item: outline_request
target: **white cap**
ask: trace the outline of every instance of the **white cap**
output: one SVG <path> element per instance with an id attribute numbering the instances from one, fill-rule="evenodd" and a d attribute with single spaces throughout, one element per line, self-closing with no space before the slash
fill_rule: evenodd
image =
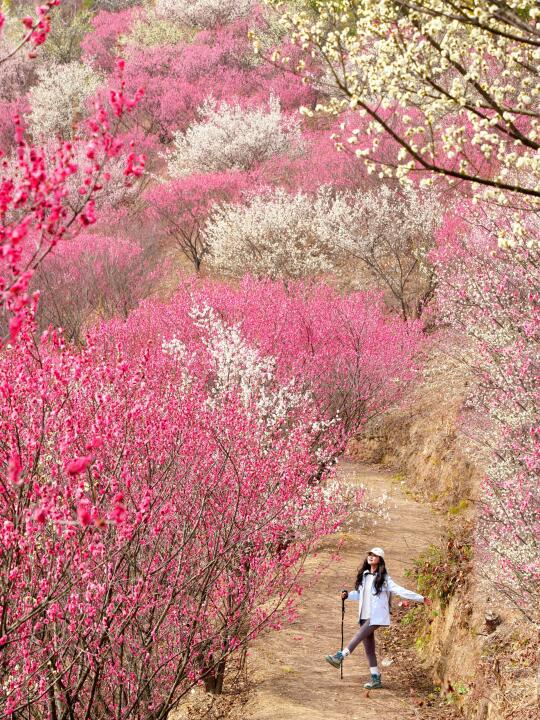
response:
<path id="1" fill-rule="evenodd" d="M 373 547 L 369 552 L 380 557 L 384 559 L 384 551 L 382 548 L 378 547 Z"/>

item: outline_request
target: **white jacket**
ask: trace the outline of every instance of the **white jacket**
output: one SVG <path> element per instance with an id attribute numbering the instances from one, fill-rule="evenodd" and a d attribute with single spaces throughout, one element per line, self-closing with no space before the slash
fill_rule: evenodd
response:
<path id="1" fill-rule="evenodd" d="M 395 583 L 389 575 L 387 574 L 379 595 L 377 595 L 374 583 L 372 588 L 370 624 L 377 625 L 390 625 L 390 593 L 393 593 L 405 599 L 420 602 L 424 602 L 424 596 L 402 587 Z M 363 592 L 363 585 L 360 589 L 349 592 L 347 600 L 355 600 L 359 601 L 359 607 L 358 618 L 360 619 L 362 610 Z M 367 569 L 364 574 L 368 573 Z"/>

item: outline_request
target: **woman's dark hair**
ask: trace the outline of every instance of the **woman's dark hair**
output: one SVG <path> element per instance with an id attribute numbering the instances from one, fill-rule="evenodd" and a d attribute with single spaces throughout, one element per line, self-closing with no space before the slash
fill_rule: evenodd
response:
<path id="1" fill-rule="evenodd" d="M 384 559 L 379 556 L 379 562 L 374 580 L 374 585 L 377 596 L 381 591 L 386 578 L 387 572 Z M 366 570 L 370 571 L 370 566 L 366 559 L 361 567 L 359 568 L 355 584 L 355 589 L 358 590 L 362 586 L 364 573 Z"/>

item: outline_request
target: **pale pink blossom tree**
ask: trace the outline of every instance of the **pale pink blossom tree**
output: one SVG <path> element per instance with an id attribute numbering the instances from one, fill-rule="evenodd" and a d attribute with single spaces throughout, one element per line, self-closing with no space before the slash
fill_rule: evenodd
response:
<path id="1" fill-rule="evenodd" d="M 222 173 L 195 174 L 164 184 L 159 184 L 146 192 L 144 198 L 147 205 L 147 217 L 152 229 L 155 244 L 175 247 L 190 262 L 198 274 L 208 255 L 209 245 L 204 232 L 204 225 L 214 205 L 239 200 L 242 193 L 251 182 L 248 176 L 240 172 L 226 172 Z M 162 235 L 156 242 L 156 236 Z"/>
<path id="2" fill-rule="evenodd" d="M 540 537 L 538 484 L 540 468 L 540 452 L 538 418 L 540 413 L 540 396 L 538 382 L 539 364 L 540 318 L 539 289 L 540 285 L 538 244 L 539 228 L 537 217 L 528 217 L 523 220 L 519 237 L 502 213 L 474 213 L 470 207 L 459 206 L 441 230 L 439 246 L 434 256 L 440 285 L 438 300 L 442 319 L 468 338 L 470 347 L 464 359 L 476 378 L 470 401 L 476 412 L 476 428 L 468 428 L 469 432 L 490 451 L 490 459 L 480 495 L 479 538 L 487 574 L 532 622 L 538 622 L 540 602 Z"/>
<path id="3" fill-rule="evenodd" d="M 37 321 L 40 328 L 45 329 L 51 324 L 57 328 L 62 328 L 67 341 L 84 341 L 85 329 L 100 318 L 125 317 L 144 299 L 154 292 L 165 274 L 166 266 L 162 261 L 157 268 L 156 257 L 132 241 L 85 232 L 68 242 L 61 243 L 52 256 L 37 270 L 31 285 L 40 289 L 40 302 L 37 309 Z"/>

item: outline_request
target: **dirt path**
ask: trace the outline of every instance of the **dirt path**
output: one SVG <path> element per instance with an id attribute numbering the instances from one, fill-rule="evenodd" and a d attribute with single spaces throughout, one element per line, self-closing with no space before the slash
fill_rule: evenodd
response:
<path id="1" fill-rule="evenodd" d="M 256 689 L 242 715 L 251 720 L 374 720 L 406 720 L 410 718 L 446 718 L 452 715 L 429 695 L 432 688 L 411 645 L 410 633 L 399 622 L 400 611 L 394 612 L 394 624 L 390 631 L 379 631 L 377 642 L 379 664 L 384 657 L 394 659 L 393 665 L 382 669 L 384 689 L 366 694 L 362 684 L 370 678 L 361 646 L 344 666 L 344 679 L 340 681 L 339 672 L 324 662 L 323 655 L 339 648 L 341 604 L 339 589 L 352 586 L 360 557 L 373 545 L 384 547 L 391 575 L 399 583 L 411 588 L 411 581 L 404 578 L 403 572 L 420 552 L 438 538 L 439 520 L 428 508 L 405 496 L 390 474 L 375 467 L 344 461 L 341 471 L 344 482 L 365 483 L 375 493 L 389 492 L 391 522 L 381 524 L 363 534 L 338 535 L 314 558 L 309 559 L 306 569 L 308 577 L 323 562 L 328 562 L 341 537 L 344 541 L 340 554 L 342 559 L 339 563 L 334 562 L 304 595 L 299 620 L 279 633 L 273 633 L 255 643 L 250 660 L 250 674 Z M 356 630 L 356 604 L 348 601 L 345 624 L 345 643 Z"/>

